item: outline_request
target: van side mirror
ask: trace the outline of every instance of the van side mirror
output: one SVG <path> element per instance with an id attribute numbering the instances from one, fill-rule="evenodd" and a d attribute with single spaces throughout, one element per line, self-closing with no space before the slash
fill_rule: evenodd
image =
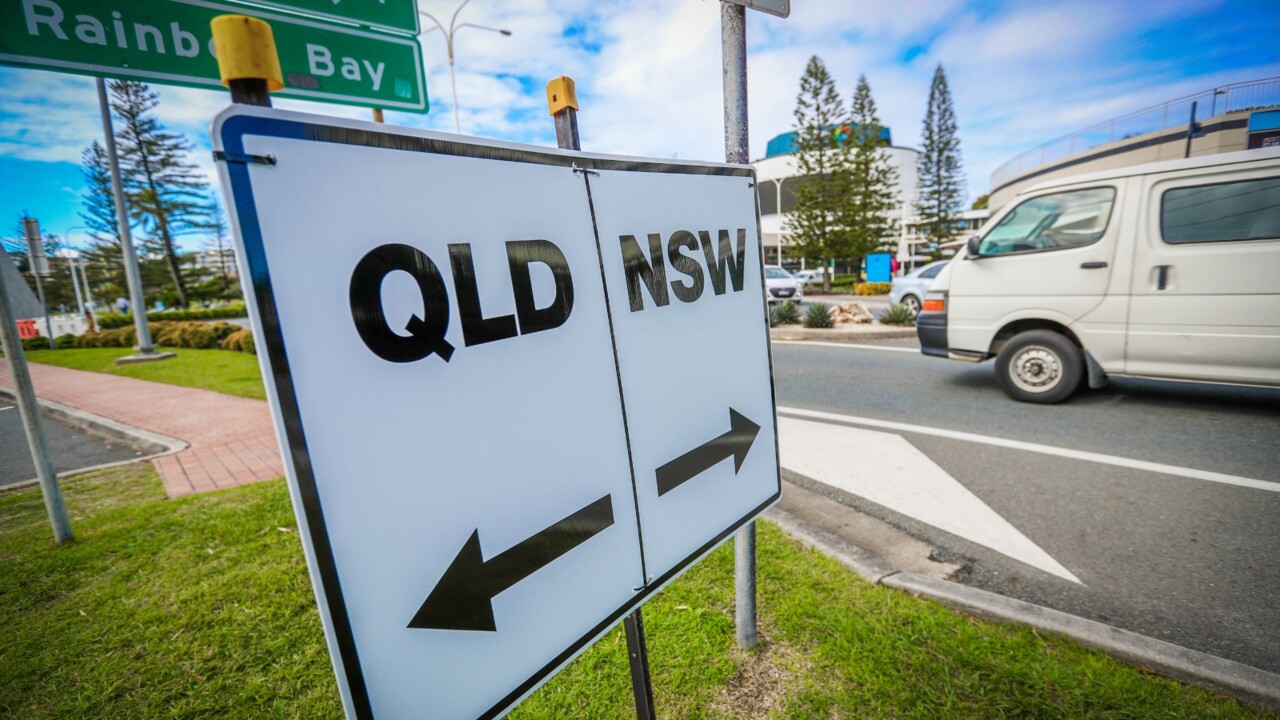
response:
<path id="1" fill-rule="evenodd" d="M 969 238 L 966 244 L 966 252 L 968 257 L 973 258 L 977 258 L 981 257 L 979 250 L 980 242 L 979 237 L 975 235 Z"/>

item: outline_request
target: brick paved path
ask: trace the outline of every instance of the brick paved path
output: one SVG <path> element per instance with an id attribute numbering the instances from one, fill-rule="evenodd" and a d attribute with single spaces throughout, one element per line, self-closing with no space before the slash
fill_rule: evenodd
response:
<path id="1" fill-rule="evenodd" d="M 211 391 L 150 382 L 136 379 L 32 363 L 28 364 L 37 396 L 135 427 L 186 441 L 190 445 L 185 450 L 153 460 L 170 498 L 278 477 L 284 474 L 268 406 L 264 401 L 242 398 Z M 0 358 L 0 386 L 13 389 L 7 362 Z"/>

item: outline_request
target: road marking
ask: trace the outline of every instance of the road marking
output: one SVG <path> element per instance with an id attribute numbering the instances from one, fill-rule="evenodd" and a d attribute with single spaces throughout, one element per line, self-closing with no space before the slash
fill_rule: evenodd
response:
<path id="1" fill-rule="evenodd" d="M 818 346 L 848 349 L 865 349 L 913 353 L 920 354 L 920 349 L 916 348 L 849 343 L 842 343 L 815 341 L 799 341 L 773 340 L 772 345 L 799 345 Z"/>
<path id="2" fill-rule="evenodd" d="M 779 414 L 838 423 L 847 423 L 903 432 L 910 432 L 971 442 L 1127 468 L 1273 492 L 1280 492 L 1280 483 L 1116 456 L 956 431 L 903 423 L 795 408 L 778 407 Z"/>
<path id="3" fill-rule="evenodd" d="M 828 485 L 848 492 L 1059 577 L 1081 584 L 1078 578 L 908 441 L 900 435 L 783 417 L 779 422 L 779 442 L 783 467 Z"/>

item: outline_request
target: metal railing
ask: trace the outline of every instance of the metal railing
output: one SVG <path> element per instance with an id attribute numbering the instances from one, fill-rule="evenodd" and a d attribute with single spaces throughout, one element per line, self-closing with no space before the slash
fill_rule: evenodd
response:
<path id="1" fill-rule="evenodd" d="M 1280 105 L 1280 77 L 1226 85 L 1112 119 L 1054 140 L 1020 154 L 998 167 L 992 174 L 991 187 L 996 188 L 1024 173 L 1059 159 L 1127 138 L 1176 127 L 1185 127 L 1189 121 L 1192 102 L 1197 102 L 1197 118 L 1199 122 L 1230 112 Z"/>

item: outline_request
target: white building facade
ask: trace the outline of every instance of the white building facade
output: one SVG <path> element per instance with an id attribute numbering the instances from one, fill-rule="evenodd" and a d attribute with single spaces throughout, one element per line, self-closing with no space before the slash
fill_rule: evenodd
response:
<path id="1" fill-rule="evenodd" d="M 801 269 L 804 263 L 800 258 L 789 254 L 788 247 L 791 243 L 785 228 L 785 216 L 795 205 L 795 190 L 803 180 L 797 173 L 797 165 L 790 132 L 775 136 L 769 143 L 766 157 L 753 162 L 757 172 L 757 192 L 760 206 L 763 249 L 766 264 L 786 266 L 790 269 Z M 878 151 L 886 156 L 891 166 L 897 171 L 898 181 L 897 191 L 898 209 L 889 215 L 900 228 L 905 209 L 908 233 L 911 228 L 911 205 L 917 193 L 917 160 L 920 152 L 912 148 L 893 146 L 888 128 L 883 128 L 881 135 L 891 144 Z M 886 238 L 886 246 L 897 252 L 899 238 Z"/>

